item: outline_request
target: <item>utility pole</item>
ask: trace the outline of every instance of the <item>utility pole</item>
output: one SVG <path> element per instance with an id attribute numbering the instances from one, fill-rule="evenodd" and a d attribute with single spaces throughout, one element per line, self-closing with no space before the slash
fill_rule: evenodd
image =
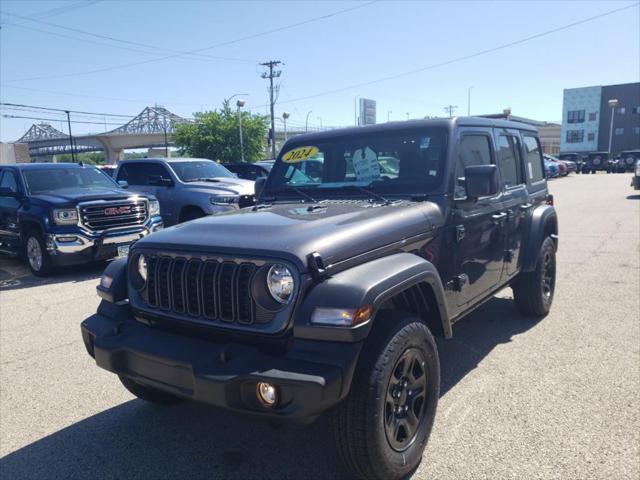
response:
<path id="1" fill-rule="evenodd" d="M 274 89 L 273 79 L 280 77 L 282 71 L 273 69 L 283 62 L 280 61 L 272 60 L 260 64 L 260 65 L 268 68 L 270 72 L 262 72 L 261 78 L 269 80 L 269 89 L 270 99 L 269 103 L 270 107 L 271 131 L 272 136 L 271 139 L 271 150 L 272 158 L 276 158 L 275 139 L 275 125 L 274 106 L 276 101 Z"/>
<path id="2" fill-rule="evenodd" d="M 71 151 L 72 162 L 74 163 L 76 162 L 75 155 L 75 151 L 72 133 L 71 126 L 70 117 L 70 113 L 68 110 L 64 110 L 67 116 L 69 135 L 69 139 L 70 143 Z"/>
<path id="3" fill-rule="evenodd" d="M 450 119 L 451 117 L 452 119 L 454 110 L 458 108 L 458 106 L 453 105 L 449 105 L 445 107 L 444 106 L 444 111 L 447 112 L 448 112 Z"/>

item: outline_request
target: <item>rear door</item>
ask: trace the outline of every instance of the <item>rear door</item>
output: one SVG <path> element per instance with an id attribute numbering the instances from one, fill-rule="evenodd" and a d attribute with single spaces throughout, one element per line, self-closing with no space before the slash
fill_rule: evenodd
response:
<path id="1" fill-rule="evenodd" d="M 18 210 L 20 206 L 20 200 L 15 196 L 0 196 L 0 250 L 16 251 L 19 246 L 20 234 L 18 222 Z M 4 188 L 18 195 L 20 190 L 18 179 L 13 169 L 9 168 L 0 169 L 0 188 Z"/>
<path id="2" fill-rule="evenodd" d="M 517 273 L 521 250 L 526 232 L 526 220 L 531 208 L 526 182 L 522 158 L 523 154 L 518 130 L 502 129 L 496 129 L 497 163 L 501 175 L 503 195 L 502 193 L 501 212 L 506 214 L 503 224 L 503 233 L 505 237 L 505 245 L 504 258 L 505 266 L 504 273 L 508 278 Z"/>
<path id="3" fill-rule="evenodd" d="M 486 292 L 495 289 L 499 283 L 502 273 L 505 247 L 501 213 L 502 201 L 502 194 L 471 200 L 466 197 L 465 188 L 464 168 L 472 165 L 495 164 L 495 153 L 492 130 L 488 128 L 465 128 L 460 135 L 458 147 L 456 171 L 456 184 L 454 192 L 454 207 L 453 214 L 456 233 L 455 265 L 456 269 L 455 276 L 448 286 L 457 293 L 457 305 L 463 309 Z"/>

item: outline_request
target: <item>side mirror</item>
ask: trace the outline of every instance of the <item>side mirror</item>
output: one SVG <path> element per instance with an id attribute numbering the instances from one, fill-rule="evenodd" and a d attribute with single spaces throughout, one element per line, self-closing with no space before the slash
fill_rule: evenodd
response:
<path id="1" fill-rule="evenodd" d="M 171 179 L 163 177 L 160 175 L 152 175 L 148 177 L 148 184 L 152 186 L 159 186 L 168 187 L 173 186 L 173 182 Z"/>
<path id="2" fill-rule="evenodd" d="M 129 186 L 128 182 L 123 180 L 119 180 L 118 183 L 122 189 L 127 189 Z"/>
<path id="3" fill-rule="evenodd" d="M 254 184 L 254 191 L 256 200 L 259 198 L 266 182 L 266 178 L 267 177 L 257 178 Z"/>
<path id="4" fill-rule="evenodd" d="M 466 194 L 469 199 L 475 199 L 483 197 L 492 196 L 498 193 L 499 189 L 499 181 L 497 165 L 476 165 L 474 166 L 469 166 L 465 168 L 465 174 Z"/>
<path id="5" fill-rule="evenodd" d="M 14 191 L 7 187 L 0 187 L 0 197 L 17 197 L 18 193 Z"/>

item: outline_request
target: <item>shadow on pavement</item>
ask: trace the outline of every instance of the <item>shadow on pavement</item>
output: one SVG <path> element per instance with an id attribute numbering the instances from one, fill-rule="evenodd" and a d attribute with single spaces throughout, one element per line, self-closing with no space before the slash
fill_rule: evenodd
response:
<path id="1" fill-rule="evenodd" d="M 4 291 L 20 289 L 43 285 L 51 285 L 61 283 L 79 282 L 99 278 L 106 266 L 106 262 L 97 262 L 61 268 L 57 269 L 50 277 L 36 277 L 30 271 L 25 261 L 19 259 L 7 258 L 0 258 L 0 291 Z"/>
<path id="2" fill-rule="evenodd" d="M 346 478 L 336 465 L 326 417 L 309 426 L 270 423 L 264 420 L 221 411 L 202 405 L 190 403 L 172 407 L 159 407 L 132 400 L 85 419 L 22 448 L 0 459 L 0 473 L 2 478 L 48 479 L 52 478 L 175 479 L 303 479 Z M 442 395 L 446 394 L 498 344 L 509 342 L 513 336 L 532 328 L 538 322 L 518 315 L 510 299 L 494 298 L 455 326 L 453 340 L 438 340 L 442 369 Z"/>

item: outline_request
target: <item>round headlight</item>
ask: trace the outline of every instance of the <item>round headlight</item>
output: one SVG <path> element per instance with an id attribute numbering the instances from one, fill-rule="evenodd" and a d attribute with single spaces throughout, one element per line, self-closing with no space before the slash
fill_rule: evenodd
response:
<path id="1" fill-rule="evenodd" d="M 140 254 L 137 261 L 137 267 L 138 273 L 145 283 L 147 279 L 147 264 L 145 256 L 142 254 Z"/>
<path id="2" fill-rule="evenodd" d="M 285 304 L 289 302 L 292 296 L 294 287 L 294 280 L 290 270 L 285 266 L 280 264 L 276 264 L 271 266 L 267 274 L 266 280 L 268 289 L 271 295 L 277 302 Z"/>

